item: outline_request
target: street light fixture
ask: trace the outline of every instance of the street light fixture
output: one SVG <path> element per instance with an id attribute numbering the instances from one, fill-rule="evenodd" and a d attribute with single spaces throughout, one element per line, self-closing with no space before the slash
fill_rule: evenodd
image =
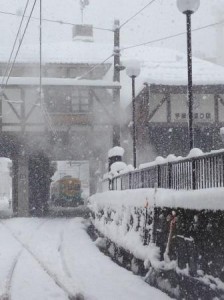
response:
<path id="1" fill-rule="evenodd" d="M 187 35 L 187 52 L 188 74 L 188 98 L 189 128 L 189 142 L 190 150 L 195 147 L 194 146 L 194 142 L 193 121 L 193 102 L 192 81 L 192 56 L 191 35 L 191 15 L 196 12 L 199 7 L 200 3 L 200 0 L 177 0 L 177 6 L 180 12 L 181 12 L 186 15 Z"/>
<path id="2" fill-rule="evenodd" d="M 136 141 L 136 126 L 135 103 L 135 79 L 140 73 L 140 62 L 136 60 L 130 60 L 126 65 L 126 73 L 132 80 L 132 119 L 133 137 L 133 165 L 135 169 L 136 167 L 137 158 Z"/>

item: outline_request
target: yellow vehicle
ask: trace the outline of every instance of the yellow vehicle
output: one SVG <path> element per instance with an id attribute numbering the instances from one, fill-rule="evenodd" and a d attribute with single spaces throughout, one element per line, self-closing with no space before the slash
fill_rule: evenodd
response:
<path id="1" fill-rule="evenodd" d="M 51 199 L 52 203 L 56 206 L 77 206 L 83 204 L 83 200 L 81 196 L 82 191 L 81 188 L 81 182 L 78 178 L 74 178 L 71 176 L 64 176 L 64 177 L 56 181 L 51 184 Z"/>

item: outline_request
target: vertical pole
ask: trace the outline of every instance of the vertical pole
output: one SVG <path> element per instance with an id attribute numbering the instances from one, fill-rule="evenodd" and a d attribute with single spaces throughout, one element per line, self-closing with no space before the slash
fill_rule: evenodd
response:
<path id="1" fill-rule="evenodd" d="M 14 156 L 12 160 L 12 204 L 13 212 L 16 216 L 18 212 L 18 179 L 18 157 L 16 157 Z"/>
<path id="2" fill-rule="evenodd" d="M 188 95 L 189 115 L 189 141 L 190 151 L 193 147 L 194 149 L 194 141 L 193 122 L 193 101 L 192 82 L 192 55 L 191 36 L 191 12 L 187 12 L 186 14 L 187 28 L 187 53 L 188 73 Z"/>
<path id="3" fill-rule="evenodd" d="M 218 126 L 219 120 L 219 95 L 215 94 L 214 97 L 214 118 L 216 126 Z"/>
<path id="4" fill-rule="evenodd" d="M 20 124 L 21 122 L 21 128 L 22 138 L 24 138 L 25 130 L 26 122 L 25 118 L 26 120 L 26 116 L 25 101 L 25 93 L 24 89 L 21 89 L 21 101 L 22 99 L 21 108 L 21 119 Z"/>
<path id="5" fill-rule="evenodd" d="M 3 101 L 2 100 L 3 98 L 2 91 L 0 91 L 0 132 L 2 132 L 3 118 L 3 109 L 2 105 Z"/>
<path id="6" fill-rule="evenodd" d="M 25 148 L 22 144 L 20 151 L 19 150 L 18 163 L 18 217 L 28 217 L 29 215 L 29 206 L 28 187 L 28 161 L 25 149 Z"/>
<path id="7" fill-rule="evenodd" d="M 120 146 L 120 90 L 119 88 L 115 88 L 114 90 L 113 88 L 113 114 L 114 118 L 113 129 L 113 147 L 116 146 Z M 120 64 L 120 24 L 119 20 L 115 20 L 114 25 L 114 72 L 113 81 L 116 82 L 120 82 L 120 72 L 119 68 Z"/>
<path id="8" fill-rule="evenodd" d="M 40 0 L 40 5 L 39 10 L 40 8 L 39 15 L 40 13 L 39 26 L 39 80 L 40 96 L 40 104 L 42 109 L 43 109 L 42 86 L 42 0 Z"/>
<path id="9" fill-rule="evenodd" d="M 187 28 L 187 51 L 188 71 L 188 95 L 189 115 L 189 144 L 190 150 L 195 147 L 194 146 L 194 141 L 193 122 L 193 101 L 192 82 L 192 55 L 191 36 L 191 12 L 187 12 L 186 14 Z M 195 163 L 193 159 L 192 164 L 192 189 L 195 189 Z"/>
<path id="10" fill-rule="evenodd" d="M 133 165 L 135 169 L 136 167 L 136 163 L 137 165 L 136 160 L 137 162 L 136 155 L 137 154 L 136 147 L 136 118 L 135 114 L 136 116 L 135 109 L 136 111 L 135 100 L 135 76 L 130 77 L 132 78 L 132 113 L 133 129 Z"/>
<path id="11" fill-rule="evenodd" d="M 82 6 L 81 11 L 81 22 L 83 25 L 83 10 L 84 10 Z"/>

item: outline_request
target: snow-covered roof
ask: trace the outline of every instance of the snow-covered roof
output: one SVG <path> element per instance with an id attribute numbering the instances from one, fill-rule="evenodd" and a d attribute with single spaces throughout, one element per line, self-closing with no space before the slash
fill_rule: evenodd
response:
<path id="1" fill-rule="evenodd" d="M 148 84 L 177 86 L 180 85 L 187 85 L 188 80 L 187 73 L 187 54 L 164 48 L 147 47 L 145 46 L 137 48 L 125 50 L 122 54 L 121 58 L 123 62 L 123 64 L 130 59 L 139 59 L 141 66 L 141 73 L 136 79 L 136 93 L 138 93 L 142 90 L 144 82 Z M 211 85 L 224 84 L 224 67 L 193 57 L 192 61 L 193 75 L 193 85 Z M 131 82 L 125 71 L 121 72 L 122 96 L 127 105 L 132 100 L 131 90 Z"/>
<path id="2" fill-rule="evenodd" d="M 123 50 L 121 47 L 121 60 L 125 65 L 125 61 L 129 61 L 134 58 L 139 60 L 141 65 L 141 72 L 136 81 L 142 83 L 146 82 L 150 84 L 181 85 L 187 85 L 187 59 L 186 54 L 176 51 L 164 48 L 142 46 L 140 47 Z M 43 63 L 84 63 L 91 64 L 100 63 L 113 53 L 113 44 L 106 44 L 77 41 L 70 41 L 68 42 L 43 44 L 42 51 L 42 57 Z M 193 57 L 193 84 L 224 84 L 224 68 L 215 64 L 199 59 Z M 39 45 L 23 45 L 18 55 L 17 62 L 24 63 L 39 63 Z M 2 47 L 0 50 L 0 62 L 8 62 L 9 50 L 11 50 Z M 123 81 L 127 76 L 125 71 L 120 73 Z M 112 63 L 114 58 L 112 56 L 107 62 Z"/>
<path id="3" fill-rule="evenodd" d="M 129 49 L 121 49 L 121 60 L 124 64 L 131 59 L 139 59 L 141 66 L 141 73 L 136 79 L 136 91 L 141 92 L 144 83 L 162 85 L 187 85 L 187 58 L 186 54 L 176 51 L 164 48 L 150 47 L 148 45 Z M 107 44 L 77 41 L 72 41 L 68 42 L 43 44 L 43 63 L 59 63 L 68 64 L 73 63 L 95 64 L 100 63 L 108 57 L 107 63 L 111 63 L 111 67 L 104 79 L 112 82 L 113 74 L 113 57 L 111 56 L 113 52 L 113 44 Z M 211 85 L 224 84 L 224 68 L 218 65 L 193 57 L 193 85 Z M 39 63 L 39 45 L 23 45 L 16 62 L 25 63 Z M 131 82 L 125 71 L 121 71 L 121 101 L 124 106 L 131 101 Z M 4 62 L 8 61 L 9 49 L 0 48 L 0 62 Z"/>
<path id="4" fill-rule="evenodd" d="M 139 59 L 141 63 L 141 73 L 139 77 L 142 80 L 150 84 L 178 85 L 187 85 L 187 55 L 183 53 L 176 51 L 168 49 L 162 48 L 146 47 L 142 47 L 135 50 L 133 58 Z M 192 62 L 193 70 L 193 83 L 198 85 L 213 84 L 224 84 L 224 68 L 220 66 L 194 57 Z M 125 51 L 124 60 L 125 62 L 126 57 L 131 57 L 133 50 L 129 50 Z"/>
<path id="5" fill-rule="evenodd" d="M 108 44 L 95 43 L 91 42 L 75 41 L 67 41 L 69 42 L 54 43 L 42 44 L 42 59 L 43 63 L 67 63 L 65 64 L 73 63 L 84 63 L 93 64 L 98 63 L 108 56 L 113 54 L 113 46 Z M 22 45 L 16 61 L 20 63 L 39 63 L 39 59 L 40 55 L 39 53 L 40 49 L 38 43 L 33 45 Z M 7 62 L 8 60 L 11 49 L 0 47 L 0 62 Z M 112 57 L 110 61 L 112 63 Z"/>
<path id="6" fill-rule="evenodd" d="M 51 86 L 71 86 L 84 87 L 105 88 L 111 89 L 120 87 L 120 84 L 117 82 L 102 80 L 79 80 L 75 78 L 48 78 L 43 77 L 42 80 L 42 85 Z M 34 86 L 38 86 L 41 80 L 37 77 L 10 77 L 6 86 L 15 85 Z M 3 78 L 1 76 L 0 78 L 0 82 L 1 82 Z"/>

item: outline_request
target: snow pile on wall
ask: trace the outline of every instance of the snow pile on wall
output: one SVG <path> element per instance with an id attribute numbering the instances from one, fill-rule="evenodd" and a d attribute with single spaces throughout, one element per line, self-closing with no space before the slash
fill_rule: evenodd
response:
<path id="1" fill-rule="evenodd" d="M 158 248 L 152 243 L 148 245 L 143 245 L 145 231 L 147 231 L 147 239 L 149 243 L 153 224 L 153 215 L 154 207 L 166 207 L 174 209 L 179 208 L 201 210 L 224 210 L 224 199 L 223 201 L 224 188 L 215 188 L 211 189 L 197 190 L 192 191 L 157 189 L 142 189 L 118 191 L 109 191 L 93 195 L 89 199 L 88 206 L 95 216 L 92 220 L 94 226 L 105 236 L 118 245 L 129 251 L 137 258 L 146 262 L 148 261 L 155 266 L 159 266 L 158 256 L 159 252 Z M 148 220 L 146 220 L 146 211 Z"/>
<path id="2" fill-rule="evenodd" d="M 105 236 L 119 246 L 132 253 L 135 257 L 144 261 L 146 265 L 149 260 L 152 265 L 152 261 L 156 265 L 159 261 L 159 250 L 152 242 L 148 245 L 144 245 L 145 230 L 147 230 L 147 238 L 150 238 L 150 233 L 152 229 L 152 224 L 146 224 L 146 211 L 147 213 L 147 221 L 152 220 L 153 209 L 147 207 L 148 197 L 148 191 L 146 188 L 140 195 L 138 190 L 119 192 L 115 191 L 96 194 L 89 198 L 89 206 L 95 217 L 92 221 L 94 226 Z"/>
<path id="3" fill-rule="evenodd" d="M 179 299 L 181 294 L 191 281 L 192 291 L 187 291 L 193 295 L 192 300 L 203 289 L 210 292 L 209 299 L 216 299 L 215 295 L 223 295 L 222 267 L 218 268 L 217 264 L 222 259 L 223 239 L 222 228 L 224 220 L 223 215 L 224 203 L 223 196 L 224 188 L 215 188 L 194 191 L 155 189 L 142 189 L 118 191 L 110 191 L 93 195 L 89 200 L 89 207 L 93 213 L 92 223 L 111 243 L 105 243 L 105 249 L 109 245 L 108 251 L 110 255 L 121 263 L 119 249 L 123 248 L 135 258 L 143 261 L 145 269 L 149 271 L 145 278 L 147 282 L 161 288 Z M 107 239 L 99 239 L 96 244 L 101 246 Z M 172 223 L 171 215 L 176 216 L 175 223 Z M 174 224 L 174 233 L 171 233 L 171 224 Z M 168 280 L 171 273 L 175 281 Z M 168 240 L 172 237 L 172 243 Z M 215 252 L 217 256 L 213 257 Z"/>
<path id="4" fill-rule="evenodd" d="M 115 210 L 119 207 L 137 207 L 144 208 L 147 201 L 149 207 L 169 207 L 174 209 L 179 208 L 201 210 L 224 210 L 224 201 L 223 197 L 224 193 L 224 188 L 211 188 L 200 190 L 178 190 L 156 189 L 158 190 L 147 188 L 142 189 L 131 190 L 115 191 L 108 191 L 100 193 L 94 195 L 89 198 L 89 205 L 92 210 L 100 209 L 104 209 L 104 207 L 109 207 Z"/>

